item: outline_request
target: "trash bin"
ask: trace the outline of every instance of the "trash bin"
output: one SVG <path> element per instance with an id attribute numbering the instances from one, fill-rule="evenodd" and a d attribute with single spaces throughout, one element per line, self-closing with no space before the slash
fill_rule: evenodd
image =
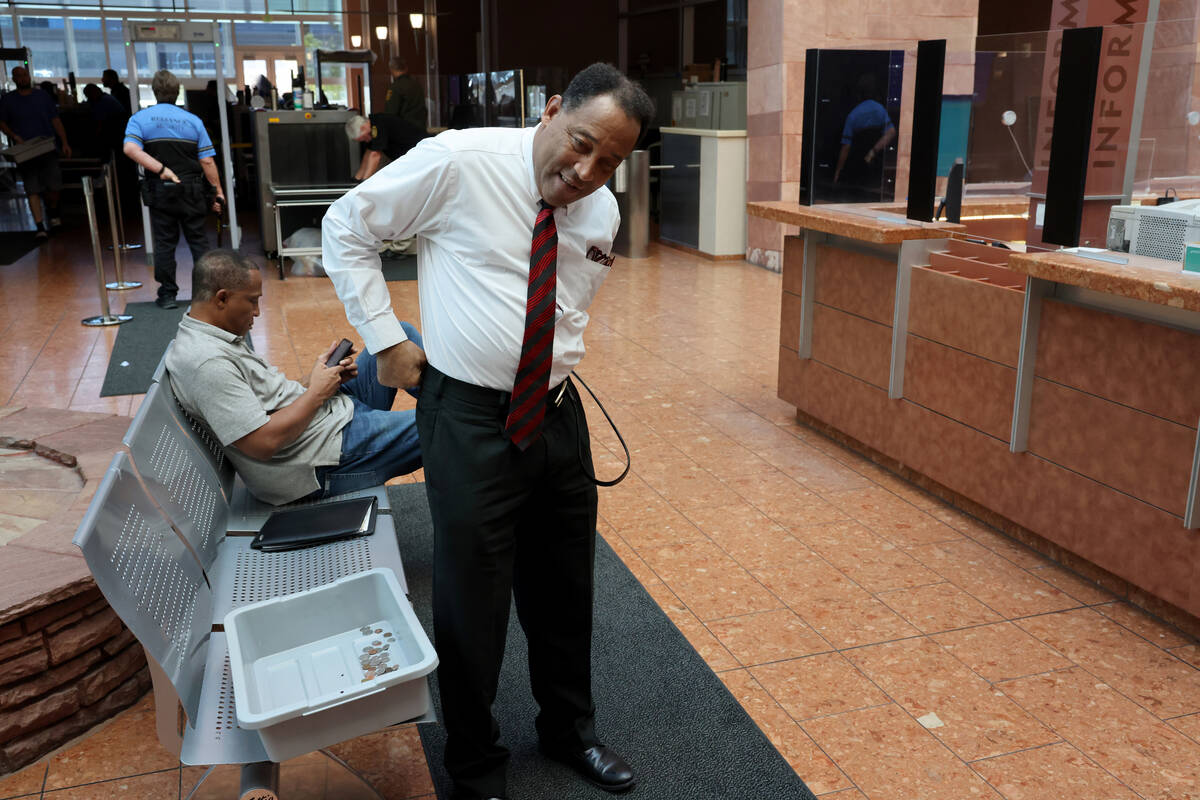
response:
<path id="1" fill-rule="evenodd" d="M 617 200 L 621 222 L 613 247 L 614 253 L 626 258 L 639 259 L 648 257 L 649 231 L 649 154 L 647 150 L 635 150 L 621 163 L 609 184 Z"/>

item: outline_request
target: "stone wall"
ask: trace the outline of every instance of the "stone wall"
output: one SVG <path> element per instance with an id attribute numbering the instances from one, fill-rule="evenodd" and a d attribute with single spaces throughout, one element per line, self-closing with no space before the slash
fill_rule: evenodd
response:
<path id="1" fill-rule="evenodd" d="M 0 627 L 0 775 L 17 770 L 76 737 L 138 700 L 151 686 L 144 651 L 93 585 L 72 597 L 33 612 Z"/>
<path id="2" fill-rule="evenodd" d="M 71 540 L 131 420 L 113 415 L 54 409 L 0 407 L 0 775 L 19 769 L 102 723 L 143 696 L 151 684 L 143 650 L 102 597 L 82 556 Z"/>

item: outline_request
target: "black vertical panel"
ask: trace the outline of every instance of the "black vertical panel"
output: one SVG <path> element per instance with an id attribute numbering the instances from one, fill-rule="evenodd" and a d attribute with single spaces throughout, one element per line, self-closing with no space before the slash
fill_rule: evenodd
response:
<path id="1" fill-rule="evenodd" d="M 814 157 L 816 130 L 816 108 L 819 102 L 818 93 L 818 82 L 820 49 L 808 49 L 806 53 L 802 135 L 801 146 L 801 170 L 799 196 L 799 205 L 812 205 L 814 201 L 813 181 L 815 180 Z"/>
<path id="2" fill-rule="evenodd" d="M 951 166 L 949 171 L 945 198 L 946 218 L 948 222 L 957 223 L 961 222 L 961 212 L 964 178 L 964 165 L 961 159 L 957 159 L 955 164 Z"/>
<path id="3" fill-rule="evenodd" d="M 906 216 L 912 220 L 933 221 L 934 204 L 946 46 L 946 39 L 919 41 L 918 47 L 913 112 L 912 139 Z"/>
<path id="4" fill-rule="evenodd" d="M 1078 246 L 1082 214 L 1103 29 L 1099 26 L 1064 30 L 1062 39 L 1044 212 L 1043 242 L 1070 247 Z"/>

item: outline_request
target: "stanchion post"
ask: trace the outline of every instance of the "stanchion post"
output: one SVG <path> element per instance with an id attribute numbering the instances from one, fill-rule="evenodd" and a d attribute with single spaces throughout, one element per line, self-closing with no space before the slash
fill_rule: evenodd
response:
<path id="1" fill-rule="evenodd" d="M 119 240 L 114 243 L 114 249 L 120 248 L 123 251 L 142 248 L 140 244 L 128 244 L 126 238 L 123 216 L 123 209 L 118 204 L 117 221 L 119 233 Z M 115 163 L 115 159 L 121 156 L 120 151 L 114 151 L 114 161 L 112 173 L 114 184 L 114 191 L 119 203 L 121 195 L 118 173 Z"/>
<path id="2" fill-rule="evenodd" d="M 101 315 L 83 319 L 82 324 L 89 327 L 117 325 L 132 319 L 131 314 L 111 315 L 103 269 L 102 254 L 98 230 L 92 179 L 86 175 L 81 178 L 89 225 L 93 254 L 96 266 L 101 307 Z"/>
<path id="3" fill-rule="evenodd" d="M 105 165 L 104 179 L 113 243 L 114 264 L 116 281 L 105 284 L 108 290 L 126 290 L 140 288 L 143 283 L 134 281 L 123 281 L 123 275 L 121 249 L 121 243 L 118 238 L 117 218 L 119 211 L 113 185 L 116 172 L 115 164 L 111 158 Z"/>

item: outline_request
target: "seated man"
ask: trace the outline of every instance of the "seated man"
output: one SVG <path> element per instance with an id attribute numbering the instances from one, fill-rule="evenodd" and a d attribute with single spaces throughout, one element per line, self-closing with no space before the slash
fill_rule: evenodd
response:
<path id="1" fill-rule="evenodd" d="M 397 390 L 379 384 L 375 356 L 364 351 L 355 364 L 349 356 L 332 367 L 324 366 L 336 343 L 315 362 L 307 386 L 288 379 L 249 347 L 246 337 L 258 313 L 263 284 L 258 266 L 235 250 L 211 250 L 198 260 L 193 271 L 191 308 L 182 319 L 166 365 L 172 387 L 183 408 L 209 426 L 252 493 L 265 502 L 280 504 L 303 498 L 333 495 L 381 484 L 390 478 L 411 472 L 422 466 L 414 410 L 390 411 Z M 413 326 L 402 322 L 407 335 L 420 346 L 421 338 Z"/>

